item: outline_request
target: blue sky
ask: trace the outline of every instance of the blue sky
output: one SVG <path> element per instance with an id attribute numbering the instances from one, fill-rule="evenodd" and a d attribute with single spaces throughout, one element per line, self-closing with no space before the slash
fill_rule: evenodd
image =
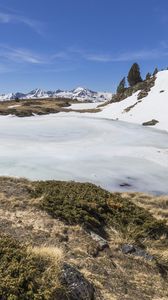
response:
<path id="1" fill-rule="evenodd" d="M 28 91 L 37 87 L 45 89 L 71 89 L 78 86 L 82 86 L 101 91 L 114 91 L 118 82 L 123 76 L 127 74 L 132 63 L 137 62 L 140 64 L 143 77 L 148 71 L 152 72 L 156 65 L 161 69 L 168 66 L 168 0 L 143 0 L 139 1 L 131 0 L 21 0 L 0 0 L 0 93 L 4 93 L 14 91 Z"/>

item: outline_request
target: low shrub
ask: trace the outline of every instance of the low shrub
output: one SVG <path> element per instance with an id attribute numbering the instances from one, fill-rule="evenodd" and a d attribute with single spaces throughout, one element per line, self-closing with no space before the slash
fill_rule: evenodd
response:
<path id="1" fill-rule="evenodd" d="M 50 256 L 39 255 L 36 248 L 36 252 L 28 250 L 25 246 L 20 245 L 17 241 L 8 236 L 0 234 L 0 299 L 7 300 L 26 300 L 30 299 L 34 300 L 63 299 L 67 299 L 64 296 L 63 288 L 59 282 L 60 265 L 57 260 L 57 264 L 52 264 L 52 260 L 50 260 Z"/>
<path id="2" fill-rule="evenodd" d="M 146 210 L 137 206 L 130 201 L 122 198 L 120 194 L 116 193 L 109 193 L 101 188 L 89 183 L 82 183 L 54 181 L 47 181 L 43 182 L 34 182 L 34 191 L 32 192 L 32 196 L 39 199 L 38 206 L 49 213 L 52 217 L 57 218 L 71 225 L 76 224 L 82 225 L 85 229 L 94 231 L 103 236 L 106 232 L 106 226 L 112 226 L 124 234 L 129 235 L 136 240 L 146 237 L 157 239 L 164 234 L 168 235 L 168 228 L 163 221 L 158 221 Z"/>

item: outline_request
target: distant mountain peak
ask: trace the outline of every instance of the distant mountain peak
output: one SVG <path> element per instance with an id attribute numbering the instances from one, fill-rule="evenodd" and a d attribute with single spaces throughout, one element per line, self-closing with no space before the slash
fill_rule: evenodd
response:
<path id="1" fill-rule="evenodd" d="M 47 91 L 38 88 L 34 89 L 28 93 L 23 94 L 19 92 L 0 95 L 0 101 L 13 100 L 17 98 L 18 99 L 33 99 L 52 98 L 63 98 L 76 99 L 80 101 L 91 101 L 96 102 L 110 100 L 113 94 L 109 93 L 103 93 L 92 91 L 86 88 L 80 86 L 70 91 L 65 91 L 58 89 L 55 91 Z"/>
<path id="2" fill-rule="evenodd" d="M 83 87 L 80 87 L 80 86 L 76 88 L 71 91 L 78 93 L 79 92 L 86 91 L 86 92 L 91 90 L 88 89 Z"/>

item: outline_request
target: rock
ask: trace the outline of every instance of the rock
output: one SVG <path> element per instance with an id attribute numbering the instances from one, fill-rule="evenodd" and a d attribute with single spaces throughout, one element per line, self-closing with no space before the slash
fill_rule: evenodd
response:
<path id="1" fill-rule="evenodd" d="M 154 119 L 151 120 L 143 123 L 141 124 L 144 126 L 153 126 L 157 124 L 158 122 L 159 124 L 159 121 Z"/>
<path id="2" fill-rule="evenodd" d="M 60 234 L 58 235 L 59 241 L 60 243 L 64 242 L 68 242 L 69 238 L 67 234 Z"/>
<path id="3" fill-rule="evenodd" d="M 99 246 L 99 251 L 105 250 L 104 249 L 109 247 L 107 240 L 106 240 L 97 234 L 93 232 L 90 232 L 90 234 L 93 240 L 97 242 Z"/>
<path id="4" fill-rule="evenodd" d="M 109 246 L 107 240 L 106 240 L 97 234 L 91 231 L 89 232 L 93 241 L 93 242 L 90 243 L 88 249 L 88 253 L 94 257 L 96 257 L 100 254 L 98 253 L 106 249 L 109 249 Z"/>
<path id="5" fill-rule="evenodd" d="M 125 254 L 130 254 L 135 252 L 136 250 L 134 246 L 132 245 L 131 245 L 126 244 L 122 246 L 122 252 Z"/>
<path id="6" fill-rule="evenodd" d="M 94 300 L 94 288 L 92 284 L 86 279 L 84 277 L 77 269 L 67 264 L 64 264 L 63 269 L 63 271 L 61 277 L 61 281 L 63 285 L 67 288 L 67 292 L 68 298 L 70 300 Z"/>
<path id="7" fill-rule="evenodd" d="M 123 245 L 122 245 L 121 249 L 124 254 L 133 254 L 131 255 L 142 257 L 146 259 L 146 260 L 150 260 L 150 261 L 154 259 L 154 257 L 146 252 L 145 250 L 139 247 L 133 245 L 125 244 Z"/>
<path id="8" fill-rule="evenodd" d="M 148 91 L 144 91 L 142 90 L 138 95 L 137 99 L 139 100 L 148 96 Z"/>
<path id="9" fill-rule="evenodd" d="M 131 184 L 124 182 L 125 183 L 121 183 L 120 186 L 121 187 L 131 187 Z"/>

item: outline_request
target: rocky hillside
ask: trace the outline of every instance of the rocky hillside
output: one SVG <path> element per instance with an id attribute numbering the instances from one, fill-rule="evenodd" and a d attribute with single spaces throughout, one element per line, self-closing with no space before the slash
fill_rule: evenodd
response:
<path id="1" fill-rule="evenodd" d="M 46 91 L 39 89 L 32 90 L 31 92 L 27 93 L 21 93 L 19 92 L 0 95 L 0 101 L 12 100 L 21 99 L 34 99 L 61 98 L 76 99 L 82 101 L 88 101 L 95 102 L 106 101 L 111 99 L 112 95 L 111 93 L 106 93 L 96 92 L 85 88 L 79 87 L 70 91 L 57 90 L 55 91 Z"/>
<path id="2" fill-rule="evenodd" d="M 126 89 L 125 93 L 118 94 L 113 96 L 112 101 L 102 108 L 102 111 L 99 115 L 106 118 L 123 120 L 124 121 L 146 125 L 150 126 L 154 126 L 159 129 L 168 130 L 168 117 L 167 119 L 168 111 L 168 70 L 160 72 L 156 75 L 145 81 L 131 88 Z"/>
<path id="3" fill-rule="evenodd" d="M 1 228 L 0 241 L 0 299 L 44 299 L 81 300 L 117 300 L 126 299 L 130 300 L 167 299 L 168 295 L 167 287 L 168 281 L 168 255 L 167 251 L 168 241 L 168 227 L 166 221 L 168 214 L 168 197 L 154 197 L 142 194 L 132 193 L 128 194 L 110 193 L 92 184 L 84 183 L 51 181 L 41 182 L 31 182 L 27 180 L 0 177 L 0 224 Z"/>

